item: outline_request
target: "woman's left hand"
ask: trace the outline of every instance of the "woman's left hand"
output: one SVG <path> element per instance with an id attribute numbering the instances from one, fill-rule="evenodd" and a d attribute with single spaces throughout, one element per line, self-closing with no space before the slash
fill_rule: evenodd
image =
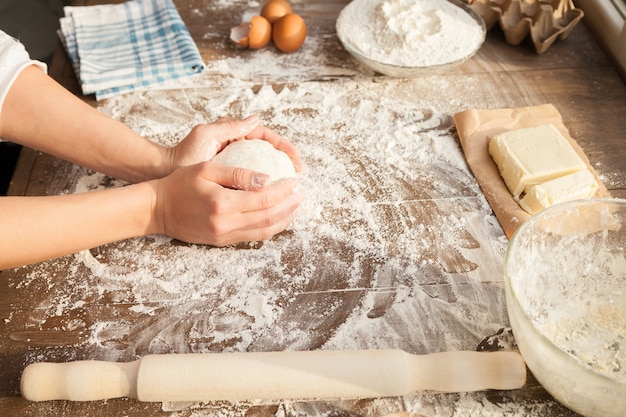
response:
<path id="1" fill-rule="evenodd" d="M 221 118 L 212 123 L 199 125 L 193 128 L 187 136 L 178 144 L 170 149 L 169 157 L 172 170 L 182 166 L 187 166 L 210 160 L 227 145 L 233 141 L 243 139 L 260 139 L 268 141 L 276 148 L 286 153 L 292 161 L 297 172 L 301 172 L 305 165 L 300 158 L 297 150 L 293 144 L 274 131 L 259 124 L 259 117 L 255 115 L 243 119 Z"/>

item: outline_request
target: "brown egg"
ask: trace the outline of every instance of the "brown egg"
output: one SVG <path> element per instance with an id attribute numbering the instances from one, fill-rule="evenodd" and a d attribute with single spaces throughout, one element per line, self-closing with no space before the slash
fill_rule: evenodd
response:
<path id="1" fill-rule="evenodd" d="M 302 17 L 293 13 L 289 13 L 274 22 L 272 32 L 272 40 L 278 49 L 284 52 L 292 52 L 297 50 L 303 44 L 306 37 L 307 31 L 306 25 Z"/>
<path id="2" fill-rule="evenodd" d="M 230 37 L 232 41 L 244 47 L 247 47 L 251 49 L 258 49 L 264 47 L 270 42 L 272 33 L 272 26 L 268 20 L 261 16 L 253 16 L 249 22 L 245 22 L 231 29 Z"/>
<path id="3" fill-rule="evenodd" d="M 292 12 L 292 9 L 289 3 L 285 0 L 269 0 L 263 7 L 260 14 L 268 20 L 272 24 L 277 20 L 287 14 Z"/>

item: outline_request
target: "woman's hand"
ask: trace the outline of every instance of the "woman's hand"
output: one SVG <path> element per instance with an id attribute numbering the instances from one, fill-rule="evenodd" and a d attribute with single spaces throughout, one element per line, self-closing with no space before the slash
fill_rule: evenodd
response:
<path id="1" fill-rule="evenodd" d="M 170 149 L 170 159 L 173 171 L 170 175 L 156 182 L 155 224 L 157 232 L 188 242 L 221 246 L 246 241 L 264 241 L 285 229 L 294 220 L 294 213 L 304 197 L 303 192 L 295 191 L 298 179 L 287 179 L 274 184 L 267 184 L 269 179 L 267 175 L 239 168 L 227 167 L 208 162 L 227 145 L 234 140 L 249 139 L 263 139 L 289 155 L 297 171 L 301 171 L 304 166 L 295 147 L 276 132 L 260 125 L 257 115 L 244 119 L 222 118 L 213 123 L 196 126 L 179 144 Z"/>
<path id="2" fill-rule="evenodd" d="M 294 213 L 305 196 L 302 192 L 296 191 L 297 179 L 288 179 L 266 186 L 268 176 L 243 169 L 222 166 L 208 162 L 202 162 L 197 164 L 179 168 L 167 177 L 154 182 L 156 189 L 156 202 L 154 206 L 154 233 L 161 233 L 191 243 L 206 244 L 221 246 L 247 241 L 260 241 L 269 239 L 289 226 L 294 218 Z"/>
<path id="3" fill-rule="evenodd" d="M 258 117 L 254 116 L 242 120 L 222 119 L 214 123 L 198 126 L 176 147 L 166 148 L 140 136 L 123 124 L 101 113 L 64 89 L 38 68 L 30 66 L 18 73 L 4 100 L 0 120 L 0 136 L 105 174 L 134 183 L 128 186 L 85 193 L 40 197 L 3 197 L 0 202 L 0 217 L 4 220 L 0 243 L 0 269 L 11 268 L 68 254 L 123 239 L 157 233 L 163 233 L 185 241 L 223 246 L 235 242 L 265 240 L 285 229 L 290 224 L 303 197 L 302 193 L 294 191 L 297 180 L 292 179 L 270 185 L 266 175 L 237 168 L 225 167 L 206 162 L 233 140 L 257 138 L 266 140 L 290 156 L 298 172 L 303 166 L 295 147 L 275 132 L 259 125 Z"/>
<path id="4" fill-rule="evenodd" d="M 304 165 L 298 154 L 297 149 L 288 141 L 274 131 L 259 124 L 259 117 L 251 116 L 244 119 L 222 118 L 212 123 L 195 126 L 191 131 L 179 144 L 169 149 L 170 153 L 169 158 L 173 168 L 192 165 L 201 162 L 208 161 L 232 141 L 242 139 L 262 139 L 268 141 L 276 148 L 286 153 L 291 159 L 297 172 L 301 171 Z"/>
<path id="5" fill-rule="evenodd" d="M 295 211 L 303 198 L 303 194 L 294 190 L 298 180 L 294 178 L 266 186 L 268 176 L 243 169 L 220 166 L 208 161 L 186 167 L 181 167 L 165 178 L 126 186 L 81 193 L 39 197 L 1 197 L 0 202 L 0 216 L 3 220 L 3 232 L 0 236 L 0 270 L 38 262 L 124 239 L 153 234 L 164 234 L 188 242 L 222 246 L 237 242 L 266 240 L 283 230 L 291 223 Z"/>

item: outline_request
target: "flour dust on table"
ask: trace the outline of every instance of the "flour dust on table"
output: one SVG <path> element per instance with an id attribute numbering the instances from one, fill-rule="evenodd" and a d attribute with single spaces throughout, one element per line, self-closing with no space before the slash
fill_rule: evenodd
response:
<path id="1" fill-rule="evenodd" d="M 463 159 L 450 112 L 440 110 L 433 99 L 408 97 L 401 84 L 380 81 L 369 85 L 312 83 L 297 87 L 234 85 L 228 88 L 188 88 L 175 95 L 157 91 L 138 93 L 101 103 L 100 110 L 127 124 L 138 133 L 168 146 L 182 139 L 193 125 L 229 114 L 242 117 L 252 114 L 296 144 L 307 167 L 298 186 L 307 194 L 295 221 L 288 229 L 270 240 L 219 248 L 186 244 L 161 236 L 125 240 L 29 268 L 29 279 L 12 285 L 37 287 L 32 323 L 76 329 L 76 343 L 71 353 L 38 351 L 36 360 L 91 358 L 121 361 L 150 353 L 399 348 L 416 355 L 449 350 L 475 350 L 481 341 L 508 325 L 502 281 L 502 262 L 507 240 Z M 76 193 L 118 184 L 99 174 L 82 170 Z M 444 398 L 413 396 L 406 399 L 425 407 Z M 377 410 L 393 411 L 398 399 L 377 401 Z M 478 394 L 466 398 L 478 405 L 486 400 Z M 288 403 L 283 407 L 315 407 L 311 404 Z"/>

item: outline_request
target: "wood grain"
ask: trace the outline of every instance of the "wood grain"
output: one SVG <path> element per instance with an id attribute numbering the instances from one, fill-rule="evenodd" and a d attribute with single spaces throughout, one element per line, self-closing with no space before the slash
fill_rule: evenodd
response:
<path id="1" fill-rule="evenodd" d="M 35 360 L 66 361 L 85 359 L 128 360 L 153 352 L 223 351 L 236 348 L 241 341 L 226 316 L 206 313 L 222 302 L 217 298 L 165 307 L 156 300 L 135 300 L 127 287 L 104 293 L 97 292 L 98 279 L 86 267 L 76 269 L 72 256 L 52 262 L 0 272 L 0 409 L 8 415 L 21 416 L 89 415 L 180 416 L 225 414 L 253 416 L 282 415 L 383 415 L 402 410 L 409 403 L 422 404 L 423 410 L 413 410 L 429 417 L 450 414 L 468 399 L 459 395 L 422 393 L 407 399 L 368 399 L 351 401 L 256 404 L 147 404 L 125 399 L 88 403 L 59 402 L 29 403 L 19 397 L 19 377 L 25 365 Z M 251 350 L 317 349 L 330 341 L 336 329 L 349 323 L 350 314 L 368 302 L 367 316 L 384 324 L 391 338 L 398 334 L 405 338 L 399 348 L 416 351 L 426 348 L 446 348 L 446 332 L 467 334 L 468 345 L 498 347 L 498 343 L 482 343 L 493 335 L 483 333 L 486 324 L 462 322 L 449 310 L 453 303 L 478 311 L 493 309 L 502 317 L 506 315 L 501 286 L 496 272 L 477 283 L 471 279 L 477 268 L 486 268 L 483 261 L 466 255 L 482 243 L 466 229 L 457 236 L 459 245 L 431 244 L 424 253 L 425 264 L 415 278 L 397 275 L 374 256 L 363 264 L 361 279 L 349 285 L 330 269 L 280 300 L 283 312 L 273 328 L 257 335 Z M 573 137 L 577 140 L 613 196 L 626 198 L 626 117 L 626 85 L 582 23 L 564 40 L 556 42 L 545 54 L 536 55 L 531 41 L 515 47 L 507 45 L 498 27 L 489 32 L 485 45 L 474 58 L 444 76 L 447 83 L 455 89 L 456 100 L 469 107 L 520 106 L 554 103 Z M 309 36 L 318 39 L 323 51 L 319 67 L 306 69 L 301 80 L 276 81 L 273 88 L 278 91 L 291 83 L 319 82 L 341 84 L 354 81 L 356 65 L 339 43 L 334 31 L 335 18 L 347 1 L 320 0 L 312 2 L 294 2 L 294 9 L 303 15 L 309 26 Z M 174 1 L 206 61 L 238 56 L 253 61 L 254 55 L 229 43 L 226 35 L 248 8 L 248 1 L 216 2 L 209 0 Z M 394 235 L 418 224 L 437 225 L 444 221 L 446 212 L 471 214 L 485 210 L 474 190 L 459 183 L 458 194 L 463 202 L 435 203 L 432 189 L 408 185 L 398 186 L 407 196 L 420 197 L 396 210 L 387 204 L 377 206 L 382 232 L 393 248 Z M 51 195 L 70 191 L 84 171 L 70 164 L 30 149 L 23 153 L 9 193 L 16 195 Z M 553 400 L 532 378 L 522 390 L 511 392 L 485 392 L 480 399 L 499 406 L 498 417 L 522 404 L 532 404 L 528 415 L 576 416 Z M 354 261 L 355 251 L 342 241 L 324 241 L 314 263 L 345 265 Z M 78 96 L 80 87 L 63 50 L 60 46 L 49 69 L 51 75 Z M 414 279 L 420 302 L 410 306 L 415 317 L 428 317 L 428 321 L 416 323 L 414 329 L 407 329 L 400 314 L 411 312 L 396 308 L 407 297 L 403 292 L 409 279 Z M 122 249 L 143 247 L 132 244 L 112 244 L 90 251 L 104 265 Z M 376 179 L 359 158 L 350 158 L 348 146 L 341 154 L 360 170 L 362 184 L 376 184 Z M 297 261 L 301 249 L 294 244 L 282 264 L 296 275 L 304 266 Z M 176 242 L 159 248 L 156 258 L 164 260 L 187 246 Z M 91 326 L 99 322 L 115 323 L 100 335 L 98 346 L 90 342 Z M 65 303 L 85 302 L 78 308 L 65 310 L 56 316 L 55 295 L 62 294 Z M 420 98 L 423 92 L 418 81 L 397 80 L 398 85 Z M 167 331 L 198 335 L 172 344 Z M 440 227 L 426 230 L 424 240 L 440 242 Z M 154 315 L 134 314 L 131 307 L 154 307 Z M 347 67 L 346 75 L 331 75 L 325 72 L 328 67 Z M 215 327 L 229 336 L 219 340 L 207 336 Z M 331 219 L 346 217 L 345 210 L 325 214 Z M 361 82 L 376 84 L 382 77 L 367 76 Z M 33 283 L 31 277 L 49 273 L 47 280 Z M 273 289 L 284 285 L 271 277 L 266 277 Z M 219 289 L 226 297 L 233 288 L 226 283 Z M 80 0 L 76 5 L 98 4 L 105 1 Z M 228 73 L 214 73 L 215 85 Z M 450 113 L 444 126 L 453 132 Z M 370 189 L 370 202 L 381 197 Z M 307 338 L 288 329 L 306 330 Z M 93 97 L 83 97 L 89 104 L 97 105 Z M 302 117 L 312 117 L 308 110 L 302 109 Z M 447 176 L 434 169 L 431 176 Z M 288 233 L 279 238 L 286 242 L 290 237 Z M 204 324 L 207 332 L 196 331 Z"/>

